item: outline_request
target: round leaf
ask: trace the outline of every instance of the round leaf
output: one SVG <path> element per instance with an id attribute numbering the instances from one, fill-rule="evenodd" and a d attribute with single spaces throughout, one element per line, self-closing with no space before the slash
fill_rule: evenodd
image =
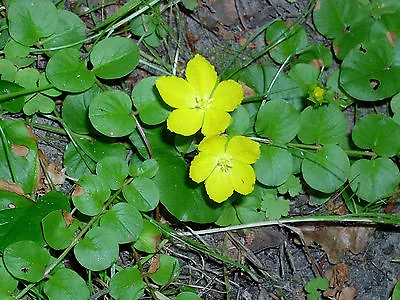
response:
<path id="1" fill-rule="evenodd" d="M 384 99 L 392 96 L 400 91 L 400 86 L 395 83 L 400 81 L 400 41 L 393 47 L 387 42 L 375 43 L 367 42 L 362 44 L 362 47 L 351 50 L 345 58 L 341 66 L 340 83 L 344 90 L 353 97 L 363 101 L 374 101 Z"/>
<path id="2" fill-rule="evenodd" d="M 348 29 L 355 23 L 369 15 L 368 8 L 360 3 L 360 1 L 336 0 L 319 0 L 314 9 L 313 16 L 313 21 L 319 32 L 329 38 L 333 38 L 345 34 Z"/>
<path id="3" fill-rule="evenodd" d="M 378 155 L 390 157 L 396 154 L 400 151 L 400 125 L 395 122 L 392 118 L 382 115 L 372 115 L 370 114 L 365 116 L 357 122 L 352 132 L 352 139 L 357 146 L 363 149 L 373 149 Z"/>
<path id="4" fill-rule="evenodd" d="M 48 49 L 48 48 L 59 47 L 68 45 L 76 43 L 85 39 L 86 35 L 85 31 L 86 27 L 82 20 L 75 14 L 69 11 L 62 9 L 58 10 L 58 22 L 55 31 L 52 35 L 45 39 L 41 41 L 44 47 Z M 76 44 L 72 47 L 79 49 L 84 42 Z M 54 50 L 49 53 L 54 54 Z"/>
<path id="5" fill-rule="evenodd" d="M 88 231 L 83 240 L 82 240 L 75 246 L 74 251 L 75 256 L 79 263 L 84 267 L 90 270 L 94 271 L 98 271 L 103 270 L 111 266 L 118 259 L 119 251 L 119 247 L 113 232 L 101 227 L 95 227 Z"/>
<path id="6" fill-rule="evenodd" d="M 143 229 L 140 235 L 138 240 L 134 243 L 134 246 L 137 250 L 142 251 L 148 253 L 154 253 L 157 251 L 156 242 L 161 235 L 161 233 L 160 229 L 151 223 L 147 220 L 143 219 Z"/>
<path id="7" fill-rule="evenodd" d="M 134 104 L 138 111 L 141 120 L 146 124 L 151 125 L 155 125 L 160 123 L 166 120 L 170 112 L 167 105 L 165 103 L 161 98 L 155 86 L 155 82 L 158 77 L 149 77 L 142 80 L 133 88 L 132 97 Z"/>
<path id="8" fill-rule="evenodd" d="M 292 173 L 293 162 L 292 155 L 286 149 L 278 147 L 273 146 L 261 145 L 261 155 L 258 161 L 254 164 L 254 168 L 256 175 L 257 180 L 263 184 L 270 186 L 278 186 L 285 182 L 289 177 Z"/>
<path id="9" fill-rule="evenodd" d="M 130 163 L 129 170 L 129 174 L 134 177 L 137 176 L 145 177 L 150 178 L 154 177 L 157 173 L 159 169 L 158 162 L 154 159 L 148 159 L 144 161 L 140 161 L 140 164 L 136 164 L 132 159 Z"/>
<path id="10" fill-rule="evenodd" d="M 290 142 L 295 137 L 299 130 L 300 126 L 300 113 L 295 109 L 293 105 L 283 100 L 277 99 L 268 102 L 263 106 L 261 108 L 257 116 L 257 119 L 255 125 L 257 134 L 263 137 L 266 137 L 270 139 L 274 142 L 282 143 L 284 144 Z"/>
<path id="11" fill-rule="evenodd" d="M 44 114 L 48 114 L 54 111 L 55 105 L 54 101 L 48 97 L 41 94 L 37 94 L 37 95 L 30 99 L 24 106 L 23 110 L 26 115 L 32 115 L 36 113 L 36 112 L 40 112 Z"/>
<path id="12" fill-rule="evenodd" d="M 391 196 L 394 192 L 400 181 L 398 168 L 389 158 L 376 158 L 378 159 L 371 160 L 361 159 L 355 162 L 351 167 L 349 180 L 351 189 L 362 199 L 370 202 L 374 202 L 380 199 Z"/>
<path id="13" fill-rule="evenodd" d="M 239 135 L 243 135 L 246 133 L 250 126 L 250 118 L 249 113 L 245 107 L 244 105 L 239 105 L 235 111 L 231 114 L 232 117 L 231 122 L 228 128 L 227 127 L 227 132 L 232 136 Z"/>
<path id="14" fill-rule="evenodd" d="M 302 164 L 302 169 L 303 177 L 307 184 L 312 187 L 312 188 L 324 193 L 331 193 L 337 190 L 347 179 L 349 175 L 350 162 L 346 154 L 339 146 L 330 144 L 331 145 L 326 145 L 320 150 L 313 155 L 309 154 L 307 155 Z"/>
<path id="15" fill-rule="evenodd" d="M 8 111 L 9 112 L 13 113 L 17 113 L 21 111 L 24 105 L 25 100 L 25 96 L 18 96 L 20 97 L 13 98 L 5 102 L 1 102 L 1 107 Z M 3 80 L 0 80 L 0 95 L 4 95 L 10 93 L 19 92 L 23 90 L 23 87 L 15 83 Z"/>
<path id="16" fill-rule="evenodd" d="M 197 294 L 190 292 L 182 292 L 174 298 L 172 299 L 175 300 L 201 300 L 201 296 L 200 298 Z"/>
<path id="17" fill-rule="evenodd" d="M 114 299 L 125 300 L 133 300 L 140 299 L 144 294 L 145 284 L 142 278 L 140 271 L 133 267 L 129 267 L 120 271 L 111 278 L 110 285 L 110 294 Z"/>
<path id="18" fill-rule="evenodd" d="M 288 56 L 291 56 L 296 54 L 307 45 L 307 35 L 304 29 L 297 24 L 290 26 L 286 25 L 284 21 L 274 21 L 267 29 L 266 34 L 266 39 L 268 43 L 274 42 L 284 38 L 286 38 L 270 51 L 271 57 L 278 63 L 283 63 Z"/>
<path id="19" fill-rule="evenodd" d="M 104 158 L 97 163 L 96 170 L 97 175 L 103 178 L 103 181 L 109 185 L 112 190 L 116 190 L 121 187 L 125 179 L 128 175 L 128 165 L 122 157 L 117 157 L 109 156 Z"/>
<path id="20" fill-rule="evenodd" d="M 400 115 L 400 93 L 397 93 L 392 99 L 390 103 L 390 105 L 391 109 L 394 114 Z"/>
<path id="21" fill-rule="evenodd" d="M 19 241 L 8 246 L 4 251 L 3 257 L 5 265 L 10 273 L 16 278 L 25 280 L 31 282 L 38 282 L 43 278 L 46 267 L 49 264 L 51 257 L 48 251 L 40 245 L 35 242 L 31 241 Z"/>
<path id="22" fill-rule="evenodd" d="M 38 42 L 39 38 L 51 35 L 54 31 L 58 21 L 57 14 L 57 10 L 54 4 L 49 0 L 13 0 L 10 4 L 8 10 L 9 31 L 12 38 L 18 42 L 26 46 L 30 46 Z"/>
<path id="23" fill-rule="evenodd" d="M 304 49 L 299 56 L 297 61 L 300 63 L 305 63 L 310 64 L 316 67 L 321 68 L 322 66 L 327 67 L 331 65 L 333 60 L 332 55 L 329 49 L 321 44 L 312 44 Z"/>
<path id="24" fill-rule="evenodd" d="M 319 72 L 316 67 L 312 66 L 311 64 L 299 63 L 293 66 L 292 66 L 290 70 L 288 76 L 292 79 L 300 86 L 302 91 L 306 95 L 308 94 L 311 88 L 313 88 L 318 85 L 319 76 Z"/>
<path id="25" fill-rule="evenodd" d="M 98 176 L 92 175 L 87 175 L 79 179 L 73 192 L 72 196 L 72 200 L 77 209 L 81 212 L 89 216 L 93 216 L 101 212 L 104 203 L 109 197 L 111 192 L 107 184 L 105 184 L 102 178 Z"/>
<path id="26" fill-rule="evenodd" d="M 159 191 L 157 186 L 151 179 L 144 177 L 138 177 L 133 180 L 129 185 L 125 186 L 122 192 L 126 200 L 139 210 L 142 211 L 150 211 L 154 209 L 158 205 L 160 198 Z"/>
<path id="27" fill-rule="evenodd" d="M 119 244 L 127 243 L 131 242 L 136 241 L 139 237 L 143 228 L 143 220 L 141 215 L 137 209 L 133 205 L 126 203 L 117 203 L 108 211 L 102 216 L 100 224 L 101 224 L 101 228 L 105 228 L 109 230 L 109 232 L 113 232 L 113 233 Z"/>
<path id="28" fill-rule="evenodd" d="M 88 116 L 89 106 L 93 98 L 100 94 L 101 92 L 100 88 L 96 84 L 89 89 L 81 93 L 77 94 L 70 94 L 66 96 L 63 102 L 62 111 L 62 116 L 64 121 L 69 128 L 73 131 L 80 134 L 89 134 L 91 127 L 90 121 Z"/>
<path id="29" fill-rule="evenodd" d="M 164 285 L 168 283 L 173 279 L 178 276 L 180 267 L 178 260 L 174 257 L 168 255 L 162 254 L 159 257 L 160 262 L 159 263 L 159 267 L 156 271 L 156 272 L 148 275 L 155 283 L 160 285 Z"/>
<path id="30" fill-rule="evenodd" d="M 261 202 L 259 198 L 252 195 L 247 195 L 249 196 L 241 197 L 241 198 L 236 204 L 235 202 L 234 208 L 236 212 L 236 214 L 241 223 L 244 224 L 255 222 L 262 221 L 265 219 L 265 215 L 261 211 L 260 213 Z"/>
<path id="31" fill-rule="evenodd" d="M 0 295 L 2 295 L 2 293 L 9 295 L 17 288 L 18 284 L 18 280 L 13 277 L 6 269 L 2 259 L 0 259 Z"/>
<path id="32" fill-rule="evenodd" d="M 101 41 L 94 46 L 90 55 L 90 60 L 93 65 L 95 74 L 99 77 L 106 79 L 120 78 L 130 73 L 137 65 L 139 61 L 139 49 L 132 39 L 120 37 L 110 37 L 112 38 L 105 39 Z"/>
<path id="33" fill-rule="evenodd" d="M 44 287 L 44 293 L 48 296 L 50 300 L 64 299 L 65 300 L 85 300 L 90 298 L 89 290 L 83 278 L 79 276 L 76 272 L 70 269 L 59 269 L 55 274 L 51 276 L 49 280 L 45 282 Z"/>
<path id="34" fill-rule="evenodd" d="M 301 114 L 300 123 L 300 129 L 298 136 L 301 141 L 306 144 L 328 144 L 339 143 L 344 139 L 346 131 L 347 123 L 345 115 L 334 105 L 327 106 L 322 106 L 317 108 L 309 107 L 304 110 Z"/>
<path id="35" fill-rule="evenodd" d="M 95 83 L 95 77 L 93 73 L 87 69 L 85 60 L 81 61 L 80 60 L 81 53 L 75 49 L 66 49 L 57 52 L 49 61 L 46 68 L 46 74 L 49 81 L 57 88 L 61 90 L 76 93 L 84 91 L 90 88 Z"/>
<path id="36" fill-rule="evenodd" d="M 136 122 L 132 115 L 132 102 L 128 95 L 118 90 L 111 91 L 107 91 L 95 97 L 90 104 L 89 109 L 89 118 L 94 128 L 103 134 L 110 137 L 119 137 L 129 135 L 136 127 Z"/>
<path id="37" fill-rule="evenodd" d="M 75 233 L 79 226 L 79 220 L 72 218 L 71 214 L 68 212 L 60 210 L 55 210 L 49 214 L 42 220 L 43 234 L 46 241 L 53 249 L 59 250 L 67 248 L 73 240 Z"/>

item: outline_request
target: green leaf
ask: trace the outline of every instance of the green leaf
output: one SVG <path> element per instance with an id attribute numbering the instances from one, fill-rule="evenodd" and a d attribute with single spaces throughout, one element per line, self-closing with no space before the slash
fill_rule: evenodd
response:
<path id="1" fill-rule="evenodd" d="M 94 175 L 87 175 L 80 178 L 76 184 L 75 188 L 72 194 L 72 200 L 77 209 L 84 214 L 89 216 L 93 216 L 101 212 L 104 202 L 106 202 L 109 197 L 111 193 L 108 186 L 101 177 Z"/>
<path id="2" fill-rule="evenodd" d="M 159 259 L 160 259 L 159 266 L 155 273 L 149 274 L 148 275 L 156 284 L 160 285 L 164 285 L 168 283 L 178 276 L 180 267 L 178 260 L 174 257 L 168 255 L 162 254 L 160 254 Z"/>
<path id="3" fill-rule="evenodd" d="M 76 231 L 79 227 L 80 222 L 74 218 L 72 221 L 68 218 L 69 214 L 65 211 L 59 210 L 55 210 L 48 214 L 42 221 L 43 234 L 46 241 L 50 247 L 56 250 L 66 249 L 71 243 L 75 235 Z"/>
<path id="4" fill-rule="evenodd" d="M 287 216 L 289 212 L 290 206 L 290 201 L 286 200 L 282 197 L 277 197 L 271 194 L 265 194 L 262 199 L 261 210 L 265 211 L 265 213 L 266 217 L 270 220 L 278 220 L 283 216 Z"/>
<path id="5" fill-rule="evenodd" d="M 264 220 L 264 216 L 262 212 L 260 212 L 261 202 L 259 198 L 253 195 L 253 192 L 252 194 L 242 197 L 234 204 L 234 208 L 236 212 L 237 217 L 240 221 L 243 225 L 244 224 L 261 221 Z"/>
<path id="6" fill-rule="evenodd" d="M 26 67 L 33 63 L 34 60 L 35 62 L 35 57 L 26 57 L 28 56 L 30 52 L 30 48 L 14 41 L 15 40 L 10 40 L 6 45 L 4 49 L 4 53 L 7 59 L 15 64 L 16 66 L 21 68 Z"/>
<path id="7" fill-rule="evenodd" d="M 30 128 L 25 125 L 23 121 L 19 120 L 5 119 L 0 119 L 0 141 L 3 141 L 0 145 L 0 178 L 8 181 L 17 183 L 23 189 L 26 194 L 32 194 L 35 190 L 39 175 L 39 169 L 37 141 L 31 132 Z M 10 154 L 10 157 L 6 154 Z"/>
<path id="8" fill-rule="evenodd" d="M 313 14 L 313 20 L 316 27 L 319 32 L 329 38 L 334 38 L 342 35 L 352 28 L 352 25 L 365 18 L 368 17 L 369 13 L 368 8 L 360 3 L 359 1 L 337 0 L 319 0 L 317 5 L 315 6 Z"/>
<path id="9" fill-rule="evenodd" d="M 400 93 L 399 93 L 394 96 L 393 97 L 390 103 L 390 106 L 393 113 L 399 115 L 400 113 Z"/>
<path id="10" fill-rule="evenodd" d="M 231 122 L 227 130 L 230 136 L 240 135 L 244 135 L 246 133 L 250 126 L 250 118 L 249 113 L 244 105 L 239 105 L 236 110 L 235 109 L 231 115 L 232 117 Z"/>
<path id="11" fill-rule="evenodd" d="M 72 47 L 79 50 L 84 41 L 86 37 L 86 33 L 85 32 L 86 26 L 82 20 L 75 14 L 69 11 L 61 9 L 57 11 L 58 13 L 58 21 L 54 31 L 52 35 L 45 39 L 41 41 L 41 42 L 46 49 L 65 46 L 77 43 Z M 53 54 L 60 50 L 49 51 L 50 54 Z"/>
<path id="12" fill-rule="evenodd" d="M 1 88 L 2 85 L 1 82 L 6 81 L 10 82 L 14 81 L 15 76 L 17 72 L 17 69 L 14 64 L 10 61 L 6 59 L 1 59 L 0 62 L 0 78 L 2 79 L 0 82 L 0 94 L 4 93 L 3 92 L 3 90 Z"/>
<path id="13" fill-rule="evenodd" d="M 340 83 L 344 90 L 353 97 L 363 101 L 372 101 L 381 100 L 392 96 L 400 91 L 400 87 L 395 83 L 400 81 L 400 41 L 393 47 L 387 42 L 378 43 L 366 42 L 359 48 L 355 48 L 349 52 L 342 63 L 340 77 Z"/>
<path id="14" fill-rule="evenodd" d="M 4 102 L 0 102 L 1 107 L 8 111 L 9 112 L 13 113 L 17 113 L 21 111 L 24 105 L 25 100 L 25 96 L 18 96 L 20 97 L 13 98 Z M 0 80 L 0 95 L 4 95 L 17 92 L 20 92 L 24 90 L 23 87 L 15 83 L 3 80 Z"/>
<path id="15" fill-rule="evenodd" d="M 165 121 L 167 118 L 170 112 L 167 105 L 165 103 L 161 98 L 155 86 L 155 82 L 158 77 L 148 77 L 141 80 L 134 88 L 132 92 L 132 99 L 134 104 L 137 109 L 140 118 L 145 124 L 152 125 L 156 125 Z"/>
<path id="16" fill-rule="evenodd" d="M 304 94 L 308 94 L 310 90 L 316 86 L 318 86 L 319 74 L 319 70 L 315 67 L 309 64 L 299 63 L 293 66 L 292 66 L 288 74 L 291 79 L 295 81 L 302 90 Z"/>
<path id="17" fill-rule="evenodd" d="M 143 280 L 140 271 L 133 267 L 129 267 L 120 271 L 111 278 L 110 285 L 110 294 L 114 299 L 125 300 L 136 300 L 141 298 L 144 294 L 144 290 L 146 285 Z"/>
<path id="18" fill-rule="evenodd" d="M 306 108 L 301 114 L 300 124 L 300 129 L 298 136 L 301 141 L 306 144 L 329 144 L 340 143 L 345 138 L 347 123 L 345 115 L 334 105 L 329 105 L 327 106 L 321 106 L 316 108 L 310 107 Z"/>
<path id="19" fill-rule="evenodd" d="M 104 92 L 93 99 L 89 106 L 89 118 L 94 128 L 103 134 L 110 137 L 119 137 L 129 135 L 136 127 L 136 122 L 132 114 L 132 101 L 126 93 L 118 90 L 113 90 Z"/>
<path id="20" fill-rule="evenodd" d="M 68 198 L 60 192 L 50 192 L 40 198 L 35 202 L 28 200 L 22 196 L 18 196 L 9 192 L 0 191 L 0 251 L 3 251 L 5 247 L 15 242 L 22 240 L 31 240 L 43 244 L 44 242 L 42 234 L 41 221 L 46 215 L 53 211 L 61 209 L 68 211 L 70 210 Z"/>
<path id="21" fill-rule="evenodd" d="M 4 251 L 3 257 L 5 266 L 14 277 L 31 282 L 38 282 L 43 278 L 45 270 L 51 259 L 49 252 L 41 245 L 35 242 L 22 240 L 8 246 Z"/>
<path id="22" fill-rule="evenodd" d="M 365 116 L 356 123 L 352 132 L 352 138 L 355 144 L 362 149 L 371 149 L 381 156 L 390 157 L 396 155 L 400 150 L 400 125 L 395 122 L 392 118 L 382 115 L 372 115 L 370 114 Z"/>
<path id="23" fill-rule="evenodd" d="M 38 112 L 40 112 L 44 114 L 49 114 L 53 112 L 55 108 L 55 104 L 53 100 L 50 98 L 41 94 L 38 94 L 32 98 L 24 105 L 23 110 L 26 115 L 32 115 Z"/>
<path id="24" fill-rule="evenodd" d="M 75 94 L 70 94 L 66 96 L 63 102 L 62 110 L 62 114 L 63 120 L 70 129 L 75 132 L 81 134 L 88 134 L 92 128 L 88 115 L 89 110 L 89 106 L 93 98 L 101 94 L 101 89 L 97 85 L 93 85 L 91 88 L 81 93 Z"/>
<path id="25" fill-rule="evenodd" d="M 287 57 L 292 56 L 299 53 L 302 49 L 306 47 L 308 42 L 307 39 L 307 35 L 305 31 L 301 26 L 296 23 L 291 26 L 286 25 L 284 21 L 278 20 L 273 23 L 267 28 L 266 33 L 266 40 L 268 44 L 272 43 L 279 40 L 284 39 L 284 40 L 271 50 L 270 54 L 274 61 L 281 64 L 285 61 Z"/>
<path id="26" fill-rule="evenodd" d="M 18 286 L 18 280 L 13 277 L 7 270 L 4 264 L 2 259 L 0 259 L 0 296 L 4 297 L 2 296 L 2 292 L 3 293 L 8 296 L 10 296 Z"/>
<path id="27" fill-rule="evenodd" d="M 261 155 L 258 161 L 254 164 L 254 168 L 256 175 L 257 180 L 263 184 L 269 186 L 278 186 L 284 183 L 289 177 L 292 173 L 293 161 L 291 153 L 284 148 L 266 145 L 261 145 Z"/>
<path id="28" fill-rule="evenodd" d="M 134 163 L 133 158 L 130 163 L 129 170 L 129 174 L 134 177 L 140 177 L 138 176 L 149 178 L 153 178 L 157 173 L 159 169 L 158 162 L 154 159 L 148 159 L 142 162 L 141 160 L 139 164 Z"/>
<path id="29" fill-rule="evenodd" d="M 142 230 L 138 239 L 134 244 L 134 246 L 137 250 L 142 251 L 148 253 L 155 253 L 157 250 L 157 242 L 156 244 L 157 239 L 161 236 L 161 232 L 160 229 L 148 221 L 144 219 L 143 222 L 143 230 Z"/>
<path id="30" fill-rule="evenodd" d="M 194 0 L 182 0 L 182 3 L 186 9 L 194 11 L 193 10 L 198 7 L 198 2 Z"/>
<path id="31" fill-rule="evenodd" d="M 40 38 L 50 36 L 54 31 L 56 27 L 58 19 L 57 16 L 57 10 L 51 0 L 13 0 L 9 6 L 8 11 L 9 32 L 12 38 L 18 42 L 26 46 L 30 46 L 37 43 Z"/>
<path id="32" fill-rule="evenodd" d="M 289 193 L 290 196 L 293 197 L 298 196 L 302 191 L 302 186 L 299 178 L 293 175 L 291 175 L 285 183 L 278 187 L 278 191 L 280 194 L 284 194 Z"/>
<path id="33" fill-rule="evenodd" d="M 97 175 L 101 177 L 105 183 L 106 183 L 110 186 L 111 190 L 116 190 L 120 188 L 124 182 L 125 179 L 128 175 L 128 165 L 125 160 L 125 159 L 121 157 L 107 156 L 102 159 L 97 163 L 96 170 Z"/>
<path id="34" fill-rule="evenodd" d="M 157 26 L 157 18 L 154 17 L 149 15 L 143 14 L 142 15 L 135 17 L 132 21 L 130 25 L 130 29 L 132 33 L 133 34 L 140 37 L 144 36 L 148 36 L 154 33 Z"/>
<path id="35" fill-rule="evenodd" d="M 95 227 L 90 229 L 83 239 L 75 246 L 74 251 L 75 256 L 79 263 L 85 268 L 94 271 L 98 271 L 106 269 L 116 262 L 119 254 L 119 250 L 118 243 L 115 236 L 113 232 L 101 227 Z"/>
<path id="36" fill-rule="evenodd" d="M 89 299 L 90 294 L 87 286 L 83 278 L 74 271 L 70 269 L 60 269 L 53 275 L 44 284 L 44 292 L 49 298 L 51 300 L 63 299 L 68 300 L 84 300 Z"/>
<path id="37" fill-rule="evenodd" d="M 258 135 L 271 139 L 275 143 L 280 143 L 284 144 L 290 142 L 297 134 L 300 128 L 300 114 L 292 104 L 280 99 L 275 99 L 267 102 L 259 111 L 255 125 L 256 131 Z"/>
<path id="38" fill-rule="evenodd" d="M 137 65 L 139 61 L 139 49 L 132 39 L 120 37 L 112 37 L 103 40 L 96 44 L 92 49 L 90 56 L 90 60 L 94 67 L 93 72 L 99 77 L 105 79 L 111 79 L 123 77 L 131 72 Z"/>
<path id="39" fill-rule="evenodd" d="M 307 294 L 307 300 L 316 300 L 320 299 L 320 293 L 317 291 L 320 290 L 325 291 L 329 286 L 329 282 L 327 278 L 323 277 L 317 277 L 308 281 L 304 288 L 306 290 Z"/>
<path id="40" fill-rule="evenodd" d="M 311 65 L 322 67 L 323 65 L 326 69 L 327 68 L 331 65 L 333 60 L 331 52 L 328 48 L 321 44 L 311 44 L 302 50 L 297 60 L 300 63 L 313 64 Z"/>
<path id="41" fill-rule="evenodd" d="M 398 281 L 393 291 L 392 298 L 392 300 L 399 300 L 400 298 L 400 283 L 399 283 L 400 281 Z"/>
<path id="42" fill-rule="evenodd" d="M 122 191 L 125 199 L 135 207 L 139 210 L 145 212 L 153 210 L 158 204 L 160 199 L 159 191 L 157 186 L 151 179 L 144 177 L 136 177 L 130 184 L 126 185 Z"/>
<path id="43" fill-rule="evenodd" d="M 129 243 L 138 240 L 143 228 L 143 221 L 142 217 L 140 213 L 135 206 L 128 203 L 117 203 L 108 211 L 101 217 L 100 224 L 101 228 L 106 228 L 109 232 L 113 232 L 114 236 L 119 244 Z"/>
<path id="44" fill-rule="evenodd" d="M 371 160 L 361 159 L 356 161 L 350 168 L 350 176 L 349 180 L 351 189 L 362 199 L 371 202 L 391 196 L 394 192 L 400 181 L 399 172 L 398 168 L 395 163 L 388 158 L 376 158 L 378 159 Z"/>
<path id="45" fill-rule="evenodd" d="M 90 170 L 95 170 L 96 162 L 108 156 L 121 157 L 123 160 L 126 156 L 126 150 L 124 145 L 120 143 L 109 143 L 103 142 L 99 140 L 94 141 L 82 138 L 81 137 L 78 141 L 82 151 L 78 152 L 72 143 L 68 144 L 64 153 L 64 164 L 67 168 L 66 174 L 77 179 L 81 178 L 82 176 L 92 174 Z M 91 160 L 90 157 L 94 157 L 95 161 Z"/>
<path id="46" fill-rule="evenodd" d="M 150 155 L 149 150 L 145 142 L 145 140 L 141 134 L 138 128 L 136 128 L 129 137 L 129 139 L 136 149 L 142 158 L 146 159 L 150 159 Z"/>
<path id="47" fill-rule="evenodd" d="M 215 222 L 216 225 L 221 226 L 228 226 L 233 225 L 240 224 L 240 220 L 238 218 L 236 211 L 231 202 L 231 200 L 229 200 L 222 203 L 222 209 L 223 207 L 221 214 L 217 220 Z"/>
<path id="48" fill-rule="evenodd" d="M 312 155 L 311 154 L 307 155 L 302 164 L 302 169 L 303 177 L 307 184 L 313 188 L 324 193 L 331 193 L 337 190 L 341 186 L 342 186 L 349 176 L 350 163 L 347 155 L 338 145 L 329 144 L 324 146 L 321 150 Z"/>
<path id="49" fill-rule="evenodd" d="M 81 52 L 73 48 L 71 49 L 64 49 L 59 51 L 52 56 L 49 61 L 46 68 L 46 74 L 49 81 L 58 89 L 69 92 L 76 93 L 84 91 L 92 87 L 95 81 L 94 73 L 87 69 L 85 60 L 80 61 Z"/>

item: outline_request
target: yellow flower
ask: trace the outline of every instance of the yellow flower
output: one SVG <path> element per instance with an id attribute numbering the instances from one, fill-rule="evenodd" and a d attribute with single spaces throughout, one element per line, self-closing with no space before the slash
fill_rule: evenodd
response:
<path id="1" fill-rule="evenodd" d="M 246 195 L 252 192 L 254 188 L 255 178 L 255 174 L 251 165 L 257 161 L 260 155 L 260 147 L 258 143 L 243 136 L 235 136 L 228 141 L 227 136 L 213 136 L 209 137 L 205 137 L 198 147 L 199 153 L 192 162 L 190 168 L 190 178 L 198 183 L 205 181 L 205 186 L 207 193 L 212 200 L 219 203 L 227 199 L 236 191 L 241 194 Z"/>
<path id="2" fill-rule="evenodd" d="M 320 103 L 321 105 L 324 101 L 324 99 L 326 92 L 327 91 L 323 88 L 317 86 L 313 89 L 309 99 L 315 103 Z"/>
<path id="3" fill-rule="evenodd" d="M 228 113 L 237 108 L 244 96 L 244 92 L 242 86 L 238 83 L 232 80 L 228 80 L 217 83 L 218 77 L 214 67 L 203 57 L 197 54 L 194 58 L 189 61 L 186 68 L 186 80 L 175 76 L 162 76 L 157 79 L 156 86 L 163 100 L 170 106 L 176 109 L 171 112 L 167 120 L 167 125 L 168 129 L 174 132 L 185 136 L 189 136 L 195 134 L 201 127 L 201 132 L 206 136 L 213 135 L 217 135 L 225 131 L 231 121 L 231 117 Z"/>

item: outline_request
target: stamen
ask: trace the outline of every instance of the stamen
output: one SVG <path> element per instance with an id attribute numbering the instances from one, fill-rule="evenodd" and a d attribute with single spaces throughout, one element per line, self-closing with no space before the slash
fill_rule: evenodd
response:
<path id="1" fill-rule="evenodd" d="M 230 155 L 229 157 L 224 154 L 224 155 L 219 156 L 217 159 L 217 168 L 224 172 L 228 172 L 233 166 L 233 164 L 231 160 L 232 157 Z"/>
<path id="2" fill-rule="evenodd" d="M 213 101 L 213 99 L 211 98 L 206 97 L 202 97 L 196 96 L 195 100 L 196 102 L 195 108 L 198 108 L 202 110 L 206 110 Z"/>

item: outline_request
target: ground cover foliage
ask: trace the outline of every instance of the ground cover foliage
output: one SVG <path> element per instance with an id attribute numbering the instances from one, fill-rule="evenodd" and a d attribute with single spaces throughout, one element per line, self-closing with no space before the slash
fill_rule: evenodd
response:
<path id="1" fill-rule="evenodd" d="M 230 278 L 233 269 L 247 274 L 252 281 L 268 287 L 266 298 L 278 299 L 303 298 L 311 299 L 326 298 L 355 299 L 358 290 L 350 283 L 348 265 L 343 263 L 346 249 L 355 254 L 362 253 L 377 224 L 394 231 L 399 224 L 397 195 L 400 178 L 398 163 L 400 140 L 400 4 L 397 0 L 361 1 L 336 0 L 302 1 L 287 1 L 286 5 L 300 8 L 295 16 L 277 16 L 246 32 L 248 18 L 234 1 L 187 1 L 136 0 L 115 2 L 30 0 L 3 0 L 0 12 L 0 299 L 30 298 L 37 299 L 139 299 L 143 297 L 170 299 L 230 298 L 238 284 Z M 280 247 L 284 238 L 273 230 L 261 239 L 262 233 L 244 229 L 278 225 L 296 236 L 314 274 L 303 282 L 284 284 L 285 276 L 271 275 L 254 253 L 269 247 Z M 209 296 L 196 284 L 183 278 L 182 258 L 190 259 L 185 250 L 209 258 L 221 265 L 216 277 L 220 277 L 223 290 Z M 204 32 L 217 33 L 222 45 L 196 53 L 203 36 L 183 26 L 183 18 L 190 18 Z M 38 149 L 44 140 L 52 147 L 62 144 L 60 167 Z M 211 245 L 200 235 L 234 230 L 225 234 L 223 245 Z M 325 267 L 314 259 L 312 243 L 320 246 L 331 266 Z M 230 28 L 233 8 L 241 22 L 241 35 Z M 399 285 L 392 284 L 384 297 L 400 298 Z M 302 198 L 316 210 L 300 210 Z M 200 14 L 201 10 L 217 15 L 217 20 L 208 19 Z M 52 140 L 38 136 L 40 131 L 55 134 Z M 255 245 L 258 239 L 269 242 L 273 246 Z M 174 243 L 180 244 L 180 251 L 171 250 Z M 238 259 L 243 253 L 250 265 Z M 371 108 L 367 114 L 360 107 L 367 105 Z M 188 225 L 206 230 L 191 231 Z M 237 41 L 229 46 L 225 40 Z M 400 257 L 392 257 L 394 265 Z"/>

